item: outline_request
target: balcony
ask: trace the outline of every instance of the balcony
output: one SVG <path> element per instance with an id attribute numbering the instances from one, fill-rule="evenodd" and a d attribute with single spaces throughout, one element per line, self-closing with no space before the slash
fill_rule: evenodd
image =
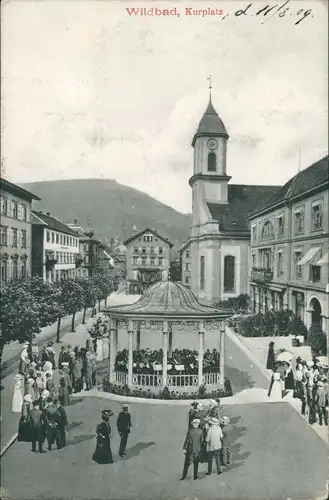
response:
<path id="1" fill-rule="evenodd" d="M 259 268 L 253 267 L 251 271 L 251 280 L 253 281 L 265 283 L 273 280 L 273 271 L 269 269 L 263 268 Z"/>

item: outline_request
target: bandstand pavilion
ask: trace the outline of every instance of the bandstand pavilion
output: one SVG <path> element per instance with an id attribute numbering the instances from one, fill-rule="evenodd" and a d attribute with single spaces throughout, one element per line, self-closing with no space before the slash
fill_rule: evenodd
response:
<path id="1" fill-rule="evenodd" d="M 161 281 L 153 285 L 145 291 L 138 301 L 132 304 L 112 307 L 103 310 L 103 314 L 109 316 L 110 326 L 110 343 L 109 376 L 110 382 L 119 385 L 126 385 L 130 388 L 156 389 L 160 390 L 167 386 L 170 390 L 194 390 L 204 384 L 210 389 L 215 389 L 223 386 L 224 382 L 225 322 L 232 315 L 229 311 L 200 304 L 192 292 L 179 282 Z M 178 331 L 183 333 L 184 343 L 184 348 L 190 349 L 192 345 L 197 346 L 198 373 L 193 375 L 167 374 L 171 367 L 168 363 Z M 139 374 L 134 373 L 133 349 L 147 348 L 152 344 L 163 351 L 162 364 L 159 371 L 152 375 Z M 205 339 L 211 340 L 211 346 L 216 348 L 220 353 L 219 368 L 218 373 L 203 373 L 203 362 L 204 352 L 207 347 Z M 128 359 L 127 374 L 117 371 L 115 365 L 119 342 L 121 346 L 128 350 Z"/>

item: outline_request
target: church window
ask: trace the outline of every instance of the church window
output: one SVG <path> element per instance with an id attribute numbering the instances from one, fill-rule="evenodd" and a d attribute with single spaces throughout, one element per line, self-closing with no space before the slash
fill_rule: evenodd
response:
<path id="1" fill-rule="evenodd" d="M 235 257 L 231 256 L 225 256 L 224 261 L 224 292 L 234 292 L 235 280 Z"/>
<path id="2" fill-rule="evenodd" d="M 216 172 L 216 154 L 214 153 L 209 153 L 208 156 L 208 171 L 212 172 Z"/>
<path id="3" fill-rule="evenodd" d="M 202 256 L 200 258 L 200 289 L 203 290 L 204 290 L 205 286 L 205 258 L 206 257 Z"/>

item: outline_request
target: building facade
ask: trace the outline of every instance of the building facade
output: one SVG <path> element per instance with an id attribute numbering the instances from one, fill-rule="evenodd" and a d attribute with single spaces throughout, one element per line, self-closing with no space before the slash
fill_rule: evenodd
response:
<path id="1" fill-rule="evenodd" d="M 194 150 L 194 164 L 193 175 L 189 181 L 192 191 L 192 223 L 189 240 L 180 248 L 182 275 L 182 281 L 185 286 L 189 286 L 198 299 L 210 303 L 219 301 L 248 292 L 248 262 L 250 235 L 250 227 L 246 216 L 263 200 L 271 196 L 278 190 L 278 186 L 254 186 L 229 184 L 231 178 L 227 173 L 227 142 L 229 137 L 223 122 L 215 110 L 210 97 L 208 106 L 200 122 L 192 141 L 192 146 Z"/>
<path id="2" fill-rule="evenodd" d="M 38 276 L 42 276 L 45 281 L 53 282 L 68 278 L 73 278 L 81 276 L 81 259 L 79 247 L 79 235 L 74 231 L 63 223 L 59 221 L 48 213 L 47 214 L 37 211 L 32 211 L 32 275 Z"/>
<path id="3" fill-rule="evenodd" d="M 292 309 L 303 321 L 308 328 L 313 325 L 317 325 L 328 334 L 329 299 L 328 254 L 329 250 L 329 176 L 328 155 L 299 173 L 284 185 L 274 198 L 250 216 L 251 228 L 250 273 L 250 289 L 253 311 L 262 312 L 271 309 L 279 310 L 285 308 Z"/>
<path id="4" fill-rule="evenodd" d="M 0 278 L 2 284 L 15 279 L 24 278 L 31 275 L 32 271 L 32 245 L 31 210 L 32 200 L 40 200 L 40 198 L 26 190 L 4 179 L 1 179 L 1 232 L 0 236 L 1 252 L 1 271 Z"/>
<path id="5" fill-rule="evenodd" d="M 142 284 L 143 286 L 147 286 L 157 281 L 167 280 L 169 276 L 170 262 L 170 251 L 173 245 L 169 240 L 160 235 L 156 231 L 147 228 L 133 235 L 123 243 L 126 247 L 126 277 L 129 282 Z"/>

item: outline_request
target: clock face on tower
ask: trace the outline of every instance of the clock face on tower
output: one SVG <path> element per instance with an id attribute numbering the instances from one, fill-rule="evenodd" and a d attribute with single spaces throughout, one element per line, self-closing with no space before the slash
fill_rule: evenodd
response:
<path id="1" fill-rule="evenodd" d="M 207 144 L 209 149 L 212 150 L 213 150 L 217 149 L 218 145 L 218 143 L 216 139 L 212 138 L 210 139 L 209 139 Z"/>

